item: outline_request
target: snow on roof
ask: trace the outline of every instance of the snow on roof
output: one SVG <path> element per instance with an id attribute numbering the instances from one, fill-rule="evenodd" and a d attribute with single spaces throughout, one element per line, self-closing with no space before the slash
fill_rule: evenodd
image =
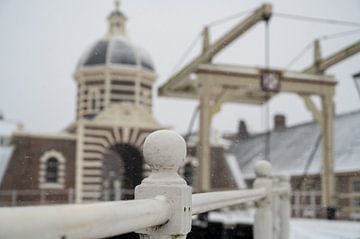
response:
<path id="1" fill-rule="evenodd" d="M 0 136 L 7 136 L 7 137 L 11 135 L 16 129 L 17 131 L 18 126 L 19 125 L 15 122 L 10 121 L 0 120 Z"/>
<path id="2" fill-rule="evenodd" d="M 211 130 L 210 135 L 210 144 L 213 146 L 222 146 L 226 148 L 227 148 L 230 146 L 229 141 L 222 138 L 220 132 L 216 130 Z M 192 132 L 190 136 L 184 136 L 187 140 L 187 144 L 190 145 L 197 145 L 199 140 L 198 132 Z"/>
<path id="3" fill-rule="evenodd" d="M 321 172 L 322 165 L 321 150 L 321 139 L 319 126 L 313 122 L 270 132 L 270 160 L 272 164 L 274 174 L 287 173 L 291 175 L 302 175 L 306 172 L 308 174 L 317 174 Z M 334 117 L 334 150 L 335 172 L 347 172 L 360 170 L 360 111 L 358 111 Z M 265 134 L 260 134 L 233 144 L 228 149 L 228 153 L 235 155 L 238 163 L 245 178 L 254 177 L 254 163 L 258 160 L 264 158 Z"/>
<path id="4" fill-rule="evenodd" d="M 237 165 L 237 162 L 235 157 L 233 156 L 235 155 L 225 155 L 226 162 L 232 174 L 238 188 L 241 189 L 246 189 L 247 187 L 242 173 L 240 169 Z"/>
<path id="5" fill-rule="evenodd" d="M 14 147 L 12 146 L 8 146 L 4 147 L 0 147 L 0 183 L 1 183 L 6 170 L 7 166 L 9 162 L 14 149 Z"/>

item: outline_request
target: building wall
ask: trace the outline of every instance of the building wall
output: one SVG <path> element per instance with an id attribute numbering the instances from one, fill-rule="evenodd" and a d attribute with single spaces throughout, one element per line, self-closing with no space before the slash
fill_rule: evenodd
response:
<path id="1" fill-rule="evenodd" d="M 4 192 L 9 191 L 16 191 L 16 200 L 25 204 L 35 201 L 45 200 L 55 203 L 59 201 L 68 201 L 68 194 L 67 190 L 75 188 L 75 140 L 67 138 L 62 139 L 58 137 L 53 138 L 40 136 L 13 136 L 12 143 L 15 147 L 15 148 L 2 182 L 0 186 L 0 191 Z M 44 153 L 52 150 L 59 152 L 66 160 L 64 171 L 64 186 L 61 188 L 54 188 L 42 189 L 39 187 L 40 183 L 40 160 Z M 5 195 L 1 193 L 0 201 L 6 201 Z"/>
<path id="2" fill-rule="evenodd" d="M 320 175 L 311 175 L 304 177 L 292 177 L 291 181 L 293 193 L 292 199 L 293 209 L 293 216 L 300 217 L 320 218 L 324 217 L 321 202 L 321 179 Z M 360 213 L 355 211 L 354 204 L 355 197 L 360 194 L 353 191 L 352 183 L 355 179 L 360 181 L 360 172 L 349 172 L 345 173 L 340 173 L 336 174 L 336 189 L 337 211 L 336 219 L 351 219 L 358 220 L 360 219 L 360 215 L 356 216 Z"/>
<path id="3" fill-rule="evenodd" d="M 292 197 L 291 196 L 292 210 L 292 217 L 309 218 L 323 218 L 325 217 L 321 202 L 321 175 L 307 175 L 305 176 L 295 176 L 291 177 Z M 352 220 L 360 220 L 360 206 L 355 207 L 354 202 L 358 197 L 360 201 L 360 192 L 353 191 L 352 183 L 356 180 L 360 181 L 360 172 L 348 172 L 344 173 L 336 173 L 336 192 L 337 208 L 336 217 L 337 219 Z M 248 185 L 252 185 L 254 179 L 246 180 Z"/>
<path id="4" fill-rule="evenodd" d="M 221 146 L 216 146 L 212 145 L 210 153 L 211 157 L 210 170 L 211 170 L 210 174 L 210 178 L 211 188 L 214 190 L 232 189 L 236 189 L 237 187 L 231 172 L 226 162 L 224 155 L 224 148 Z M 197 158 L 197 146 L 188 146 L 187 150 L 188 152 L 188 157 L 192 157 Z M 195 181 L 193 187 L 193 191 L 196 191 L 198 183 L 199 167 L 194 167 L 194 175 Z"/>
<path id="5" fill-rule="evenodd" d="M 292 211 L 292 217 L 309 218 L 323 218 L 325 217 L 321 202 L 321 175 L 307 175 L 305 176 L 293 176 L 290 181 L 292 193 L 291 199 Z M 336 173 L 336 197 L 337 202 L 336 215 L 336 219 L 351 220 L 360 220 L 360 205 L 356 207 L 354 204 L 355 198 L 360 198 L 360 192 L 354 192 L 353 189 L 352 184 L 354 180 L 360 180 L 360 172 L 349 172 L 345 173 Z M 250 187 L 253 183 L 254 179 L 249 179 L 245 181 Z"/>

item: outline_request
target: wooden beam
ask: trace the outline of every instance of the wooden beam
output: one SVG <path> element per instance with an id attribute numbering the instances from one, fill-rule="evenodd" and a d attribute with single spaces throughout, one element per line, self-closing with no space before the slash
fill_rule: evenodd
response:
<path id="1" fill-rule="evenodd" d="M 323 121 L 323 117 L 322 112 L 318 109 L 313 101 L 310 97 L 310 95 L 301 95 L 299 96 L 303 98 L 306 107 L 312 114 L 314 119 L 318 122 L 321 128 L 322 131 L 323 129 L 323 125 L 322 127 Z"/>
<path id="2" fill-rule="evenodd" d="M 322 96 L 323 124 L 322 122 L 323 128 L 322 135 L 323 133 L 322 151 L 323 165 L 321 182 L 322 192 L 322 205 L 327 211 L 326 213 L 328 218 L 330 217 L 329 213 L 329 209 L 336 207 L 335 194 L 335 186 L 334 165 L 333 142 L 333 113 L 333 96 L 324 95 L 326 96 Z"/>
<path id="3" fill-rule="evenodd" d="M 159 88 L 159 95 L 162 95 L 168 88 L 172 88 L 190 74 L 201 64 L 207 62 L 223 49 L 248 30 L 259 22 L 263 20 L 269 19 L 272 13 L 272 5 L 268 4 L 263 4 L 260 8 L 256 9 L 253 14 L 248 17 L 243 21 L 238 24 L 233 28 L 204 50 L 204 52 L 194 59 L 188 64 L 178 72 L 169 79 L 164 85 Z"/>
<path id="4" fill-rule="evenodd" d="M 328 57 L 313 65 L 305 69 L 304 72 L 308 73 L 312 73 L 319 74 L 324 72 L 329 68 L 334 65 L 346 59 L 347 58 L 351 57 L 351 56 L 360 52 L 360 41 L 359 41 L 355 43 L 343 49 L 342 49 Z"/>
<path id="5" fill-rule="evenodd" d="M 240 66 L 226 65 L 205 64 L 199 66 L 196 72 L 203 75 L 207 74 L 212 76 L 208 78 L 215 84 L 230 88 L 233 87 L 245 88 L 250 91 L 261 92 L 260 82 L 261 68 L 257 68 Z M 302 94 L 317 94 L 315 95 L 333 94 L 336 82 L 333 76 L 318 75 L 289 71 L 282 71 L 281 88 L 280 92 L 286 92 Z"/>

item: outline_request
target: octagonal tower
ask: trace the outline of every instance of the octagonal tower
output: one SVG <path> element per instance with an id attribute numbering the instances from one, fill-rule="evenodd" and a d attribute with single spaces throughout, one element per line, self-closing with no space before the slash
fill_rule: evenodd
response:
<path id="1" fill-rule="evenodd" d="M 134 104 L 137 106 L 143 106 L 150 114 L 152 111 L 152 89 L 156 76 L 153 63 L 149 54 L 143 49 L 135 45 L 128 37 L 126 33 L 126 17 L 119 9 L 119 3 L 116 1 L 115 8 L 108 17 L 108 30 L 106 34 L 92 45 L 82 56 L 76 68 L 74 76 L 77 86 L 78 91 L 77 96 L 77 119 L 85 118 L 89 119 L 93 118 L 101 112 L 108 108 L 113 103 L 126 102 Z"/>

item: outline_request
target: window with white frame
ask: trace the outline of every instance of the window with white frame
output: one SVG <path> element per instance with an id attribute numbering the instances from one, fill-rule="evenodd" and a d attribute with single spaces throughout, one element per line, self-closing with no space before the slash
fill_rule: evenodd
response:
<path id="1" fill-rule="evenodd" d="M 42 155 L 40 159 L 39 178 L 39 189 L 63 189 L 65 186 L 65 170 L 66 160 L 62 153 L 58 151 L 54 150 L 49 150 Z"/>

